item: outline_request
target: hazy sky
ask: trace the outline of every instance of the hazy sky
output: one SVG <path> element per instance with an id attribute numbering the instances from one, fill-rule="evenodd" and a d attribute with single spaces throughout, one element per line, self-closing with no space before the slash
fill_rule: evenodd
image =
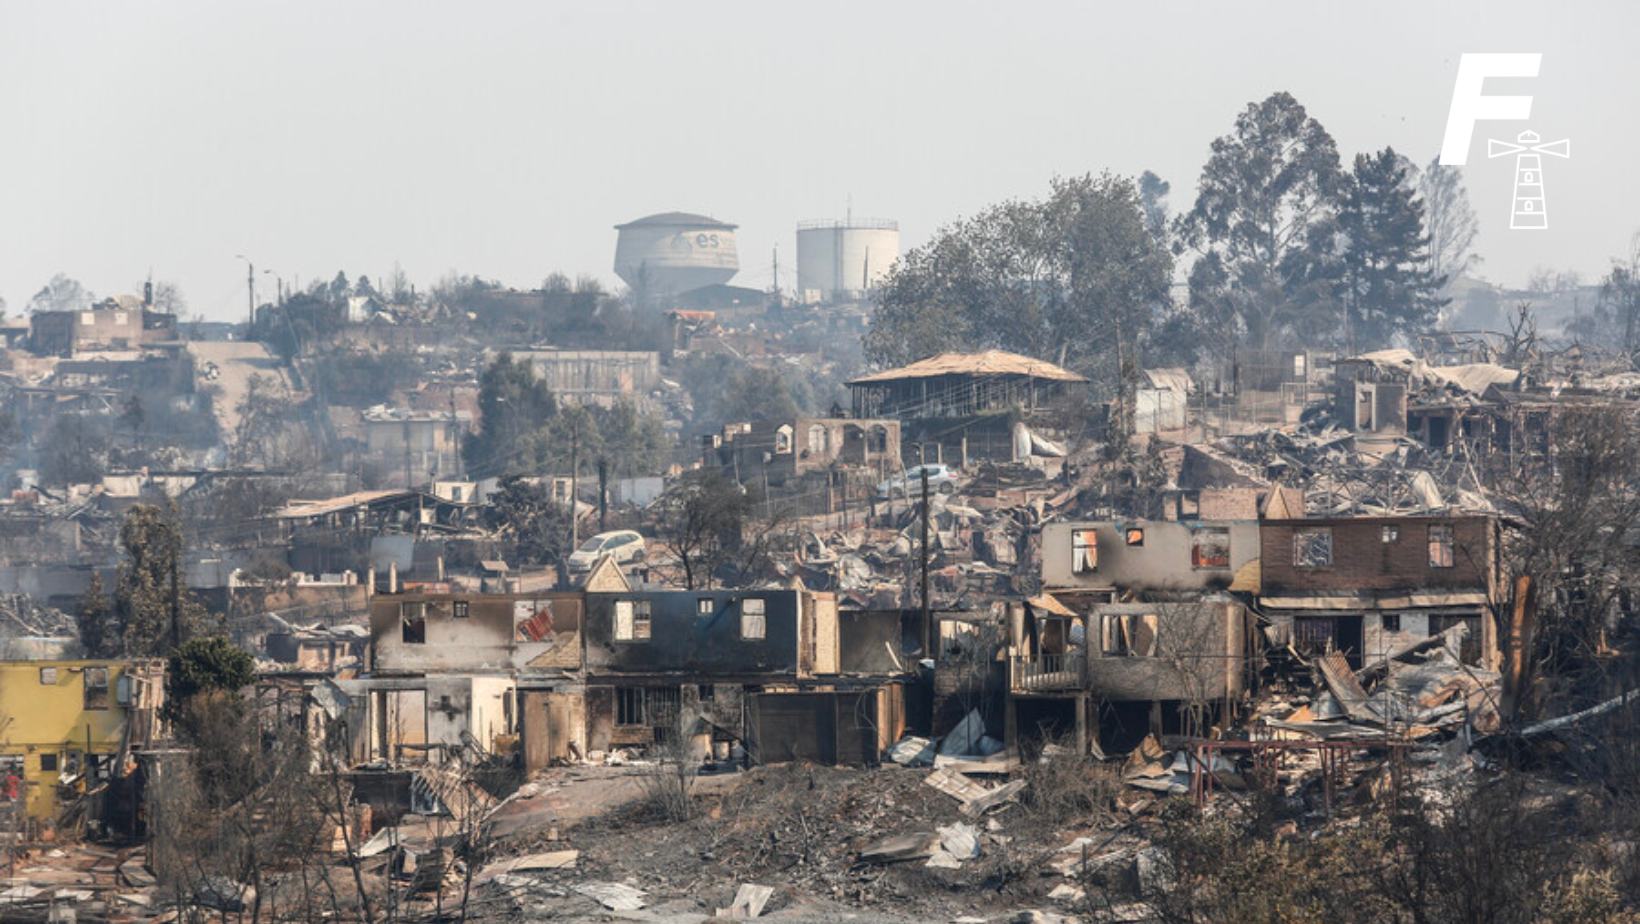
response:
<path id="1" fill-rule="evenodd" d="M 1438 150 L 1460 53 L 1533 50 L 1545 54 L 1538 80 L 1490 82 L 1489 91 L 1533 94 L 1533 126 L 1547 139 L 1571 137 L 1573 160 L 1547 165 L 1551 231 L 1509 232 L 1510 160 L 1485 160 L 1485 137 L 1512 138 L 1522 123 L 1480 124 L 1466 171 L 1488 279 L 1519 285 L 1534 266 L 1569 268 L 1595 278 L 1640 226 L 1640 58 L 1633 53 L 1640 3 L 1612 2 L 924 3 L 717 3 L 79 2 L 0 0 L 0 294 L 15 312 L 57 270 L 72 274 L 100 295 L 132 290 L 148 274 L 180 282 L 193 310 L 218 319 L 244 316 L 244 253 L 287 276 L 386 275 L 397 261 L 423 287 L 453 268 L 529 287 L 555 269 L 613 279 L 614 224 L 655 211 L 689 209 L 740 223 L 741 285 L 767 286 L 772 248 L 792 264 L 796 221 L 854 214 L 898 218 L 908 247 L 951 219 L 1003 198 L 1041 194 L 1054 174 L 1152 169 L 1174 184 L 1173 207 L 1186 208 L 1210 143 L 1248 102 L 1288 89 L 1332 132 L 1344 157 L 1388 144 L 1424 163 Z"/>

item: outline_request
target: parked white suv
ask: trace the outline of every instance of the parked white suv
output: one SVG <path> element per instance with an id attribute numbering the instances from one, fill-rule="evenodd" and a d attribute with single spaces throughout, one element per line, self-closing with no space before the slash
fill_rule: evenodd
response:
<path id="1" fill-rule="evenodd" d="M 947 465 L 935 463 L 911 467 L 902 474 L 891 477 L 879 483 L 876 489 L 877 496 L 881 498 L 896 497 L 919 497 L 921 492 L 922 472 L 927 471 L 929 491 L 944 494 L 952 494 L 957 486 L 958 476 Z"/>
<path id="2" fill-rule="evenodd" d="M 625 564 L 641 559 L 645 553 L 645 540 L 638 532 L 630 530 L 617 530 L 597 534 L 587 539 L 568 557 L 568 567 L 571 572 L 588 572 L 602 556 L 608 555 L 618 564 Z"/>

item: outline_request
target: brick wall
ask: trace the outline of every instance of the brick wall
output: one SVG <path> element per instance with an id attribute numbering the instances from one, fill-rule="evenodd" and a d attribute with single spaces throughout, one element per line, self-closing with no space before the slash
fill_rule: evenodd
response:
<path id="1" fill-rule="evenodd" d="M 1492 586 L 1495 521 L 1484 517 L 1405 517 L 1401 518 L 1317 519 L 1264 521 L 1260 527 L 1262 593 L 1267 596 L 1287 593 L 1380 591 L 1426 589 L 1487 591 Z M 1332 565 L 1324 567 L 1298 567 L 1294 565 L 1294 535 L 1309 529 L 1330 529 L 1332 534 Z M 1454 538 L 1452 568 L 1431 567 L 1428 541 L 1430 526 L 1451 526 Z M 1392 529 L 1394 538 L 1386 541 L 1384 529 Z"/>

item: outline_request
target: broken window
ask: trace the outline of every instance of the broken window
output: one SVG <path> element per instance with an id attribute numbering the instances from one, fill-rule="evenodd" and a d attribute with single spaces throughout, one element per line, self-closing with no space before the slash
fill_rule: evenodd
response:
<path id="1" fill-rule="evenodd" d="M 1102 652 L 1110 656 L 1152 657 L 1156 655 L 1159 620 L 1158 614 L 1133 614 L 1110 613 L 1102 615 Z"/>
<path id="2" fill-rule="evenodd" d="M 828 436 L 825 427 L 819 424 L 813 424 L 808 428 L 807 437 L 808 450 L 811 454 L 822 455 L 827 451 Z"/>
<path id="3" fill-rule="evenodd" d="M 1333 536 L 1330 528 L 1298 529 L 1294 534 L 1293 563 L 1295 567 L 1308 568 L 1331 567 L 1333 560 Z"/>
<path id="4" fill-rule="evenodd" d="M 748 598 L 741 601 L 741 614 L 740 637 L 744 640 L 760 640 L 766 638 L 765 600 L 758 598 Z"/>
<path id="5" fill-rule="evenodd" d="M 886 452 L 888 445 L 888 431 L 883 425 L 874 425 L 870 430 L 868 442 L 868 449 L 873 452 Z"/>
<path id="6" fill-rule="evenodd" d="M 40 770 L 44 772 L 54 772 L 58 770 L 58 755 L 55 753 L 42 753 L 39 758 L 39 762 Z"/>
<path id="7" fill-rule="evenodd" d="M 1097 532 L 1092 529 L 1072 530 L 1072 573 L 1077 574 L 1097 571 Z"/>
<path id="8" fill-rule="evenodd" d="M 1135 527 L 1132 527 L 1125 530 L 1125 541 L 1127 546 L 1134 547 L 1142 547 L 1144 544 L 1144 529 Z"/>
<path id="9" fill-rule="evenodd" d="M 468 601 L 454 601 L 452 604 L 452 614 L 453 618 L 469 618 L 469 605 Z"/>
<path id="10" fill-rule="evenodd" d="M 1192 567 L 1198 569 L 1227 569 L 1231 567 L 1229 530 L 1221 528 L 1198 529 L 1192 533 Z"/>
<path id="11" fill-rule="evenodd" d="M 651 636 L 651 617 L 650 602 L 646 600 L 620 600 L 615 602 L 615 615 L 614 636 L 617 641 L 647 641 Z"/>
<path id="12" fill-rule="evenodd" d="M 426 644 L 425 603 L 401 603 L 400 608 L 402 642 L 406 644 Z"/>
<path id="13" fill-rule="evenodd" d="M 39 681 L 41 685 L 56 685 L 58 676 L 57 668 L 53 667 L 44 667 L 39 669 Z"/>
<path id="14" fill-rule="evenodd" d="M 1398 541 L 1398 527 L 1386 525 L 1381 528 L 1381 542 L 1384 544 L 1390 544 Z"/>
<path id="15" fill-rule="evenodd" d="M 1428 536 L 1428 548 L 1429 566 L 1433 568 L 1454 568 L 1455 557 L 1453 528 L 1450 524 L 1430 525 Z"/>
<path id="16" fill-rule="evenodd" d="M 1381 615 L 1381 624 L 1383 631 L 1390 632 L 1401 632 L 1401 618 L 1399 613 L 1386 613 Z"/>
<path id="17" fill-rule="evenodd" d="M 616 707 L 615 724 L 625 726 L 647 725 L 646 692 L 643 687 L 617 687 L 615 691 Z"/>
<path id="18" fill-rule="evenodd" d="M 715 688 L 714 684 L 704 683 L 698 685 L 697 694 L 698 700 L 702 702 L 715 701 Z"/>
<path id="19" fill-rule="evenodd" d="M 791 425 L 783 425 L 775 430 L 774 453 L 779 454 L 792 453 L 793 431 Z"/>
<path id="20" fill-rule="evenodd" d="M 109 706 L 109 686 L 108 669 L 104 667 L 88 667 L 83 670 L 84 692 L 84 708 L 88 710 L 106 710 Z"/>
<path id="21" fill-rule="evenodd" d="M 1200 514 L 1200 497 L 1199 492 L 1182 492 L 1178 498 L 1177 512 L 1180 519 L 1198 518 Z"/>

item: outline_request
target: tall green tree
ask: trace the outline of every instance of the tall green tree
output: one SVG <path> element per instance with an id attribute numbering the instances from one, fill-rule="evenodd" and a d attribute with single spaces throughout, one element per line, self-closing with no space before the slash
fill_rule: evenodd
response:
<path id="1" fill-rule="evenodd" d="M 120 653 L 120 637 L 109 630 L 113 627 L 113 611 L 109 600 L 105 593 L 100 576 L 93 570 L 87 590 L 81 601 L 76 620 L 82 650 L 85 657 L 95 659 L 115 657 Z"/>
<path id="2" fill-rule="evenodd" d="M 1351 352 L 1385 347 L 1398 335 L 1423 330 L 1431 326 L 1448 299 L 1438 295 L 1446 280 L 1430 272 L 1423 206 L 1411 181 L 1412 166 L 1389 147 L 1375 154 L 1358 154 L 1346 183 L 1338 220 L 1340 294 L 1344 309 L 1343 345 Z"/>
<path id="3" fill-rule="evenodd" d="M 1148 230 L 1138 190 L 1132 180 L 1107 174 L 1055 179 L 1046 199 L 1004 202 L 940 230 L 929 243 L 905 255 L 884 282 L 865 342 L 867 359 L 881 365 L 902 364 L 939 351 L 999 348 L 1046 358 L 1108 380 L 1115 379 L 1118 353 L 1135 349 L 1168 306 L 1173 257 Z"/>
<path id="4" fill-rule="evenodd" d="M 535 435 L 557 412 L 557 403 L 545 382 L 538 379 L 528 361 L 516 361 L 510 353 L 503 352 L 481 373 L 479 396 L 480 427 L 478 431 L 467 438 L 464 447 L 464 456 L 468 470 L 473 476 L 484 477 L 526 471 L 533 459 L 524 443 Z"/>
<path id="5" fill-rule="evenodd" d="M 120 528 L 120 542 L 125 555 L 119 569 L 112 612 L 113 624 L 105 632 L 109 645 L 117 643 L 119 655 L 142 657 L 162 656 L 183 641 L 212 630 L 211 620 L 203 605 L 189 592 L 182 571 L 183 539 L 174 511 L 148 505 L 136 505 L 129 510 Z"/>
<path id="6" fill-rule="evenodd" d="M 515 476 L 504 480 L 485 508 L 487 525 L 505 539 L 511 539 L 515 564 L 525 566 L 562 564 L 571 550 L 567 548 L 570 533 L 569 512 L 566 505 L 554 500 L 547 485 L 527 482 Z"/>
<path id="7" fill-rule="evenodd" d="M 1231 349 L 1235 334 L 1255 348 L 1271 348 L 1288 339 L 1310 340 L 1338 328 L 1338 315 L 1331 301 L 1331 282 L 1317 262 L 1331 244 L 1326 232 L 1336 212 L 1342 176 L 1335 141 L 1290 93 L 1280 92 L 1248 106 L 1236 119 L 1232 132 L 1215 140 L 1202 174 L 1194 207 L 1177 222 L 1180 245 L 1198 253 L 1189 278 L 1190 307 L 1210 329 L 1221 331 L 1220 350 Z"/>

